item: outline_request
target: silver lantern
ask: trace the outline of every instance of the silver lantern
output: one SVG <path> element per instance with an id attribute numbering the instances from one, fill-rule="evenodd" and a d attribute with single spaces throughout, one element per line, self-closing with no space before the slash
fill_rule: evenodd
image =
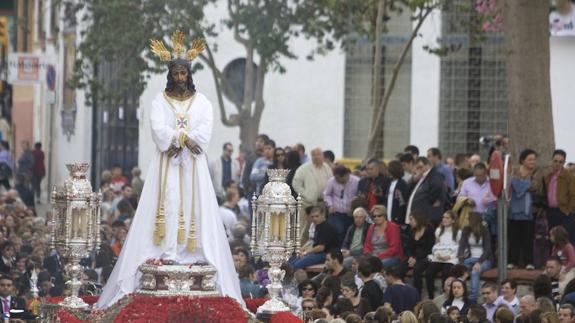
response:
<path id="1" fill-rule="evenodd" d="M 268 273 L 270 284 L 266 286 L 272 298 L 258 308 L 258 314 L 268 315 L 279 312 L 289 311 L 289 309 L 279 298 L 282 287 L 282 281 L 285 275 L 285 271 L 280 269 L 281 265 L 290 258 L 293 252 L 299 250 L 299 218 L 301 211 L 301 198 L 296 199 L 292 196 L 290 186 L 284 182 L 290 170 L 280 169 L 267 169 L 269 181 L 264 187 L 260 196 L 252 198 L 252 231 L 251 248 L 252 254 L 261 256 L 263 261 L 269 262 L 270 266 Z"/>
<path id="2" fill-rule="evenodd" d="M 71 280 L 67 282 L 71 289 L 71 296 L 67 297 L 59 305 L 70 308 L 84 308 L 89 306 L 78 295 L 81 284 L 81 277 L 83 269 L 80 263 L 81 259 L 88 257 L 93 250 L 99 248 L 100 240 L 100 216 L 101 194 L 92 192 L 92 188 L 87 176 L 89 167 L 87 163 L 66 164 L 70 177 L 65 182 L 63 186 L 53 188 L 51 199 L 52 208 L 51 231 L 51 248 L 57 248 L 67 263 L 65 267 L 66 271 Z"/>

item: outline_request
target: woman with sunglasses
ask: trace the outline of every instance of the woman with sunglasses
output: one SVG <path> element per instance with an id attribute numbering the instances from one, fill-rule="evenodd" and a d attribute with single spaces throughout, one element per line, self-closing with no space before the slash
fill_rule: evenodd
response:
<path id="1" fill-rule="evenodd" d="M 286 156 L 285 150 L 284 149 L 280 147 L 281 148 L 275 148 L 273 158 L 273 163 L 271 168 L 276 169 L 287 169 Z"/>
<path id="2" fill-rule="evenodd" d="M 375 205 L 371 210 L 374 223 L 370 227 L 368 230 L 364 245 L 364 253 L 378 257 L 381 261 L 384 268 L 390 267 L 399 264 L 404 258 L 400 235 L 400 229 L 398 225 L 391 221 L 387 221 L 387 208 L 383 205 Z"/>
<path id="3" fill-rule="evenodd" d="M 302 305 L 304 300 L 309 299 L 315 300 L 316 294 L 317 294 L 318 286 L 314 281 L 308 279 L 301 282 L 298 286 L 298 297 L 294 304 L 296 308 L 295 310 L 298 314 L 303 310 Z"/>

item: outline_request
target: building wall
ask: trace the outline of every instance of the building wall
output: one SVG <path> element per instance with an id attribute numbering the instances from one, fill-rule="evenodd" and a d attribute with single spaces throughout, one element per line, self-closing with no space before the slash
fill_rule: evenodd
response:
<path id="1" fill-rule="evenodd" d="M 553 107 L 555 135 L 556 147 L 564 149 L 567 153 L 567 162 L 575 162 L 575 127 L 572 125 L 575 120 L 575 98 L 573 94 L 574 87 L 572 79 L 575 74 L 575 37 L 551 37 L 550 43 L 551 47 L 550 72 L 551 82 L 551 91 Z"/>

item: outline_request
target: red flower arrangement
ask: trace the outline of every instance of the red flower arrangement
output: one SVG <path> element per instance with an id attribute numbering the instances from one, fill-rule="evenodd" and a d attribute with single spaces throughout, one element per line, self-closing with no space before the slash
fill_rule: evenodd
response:
<path id="1" fill-rule="evenodd" d="M 281 312 L 275 314 L 271 316 L 270 323 L 299 323 L 304 322 L 290 312 Z"/>
<path id="2" fill-rule="evenodd" d="M 84 296 L 80 296 L 81 299 L 89 305 L 93 305 L 94 304 L 98 301 L 99 297 L 100 296 L 85 295 Z M 66 298 L 63 296 L 59 296 L 57 297 L 52 297 L 46 298 L 46 302 L 49 303 L 56 304 L 61 302 Z"/>
<path id="3" fill-rule="evenodd" d="M 57 312 L 57 316 L 59 320 L 59 322 L 66 323 L 88 323 L 92 321 L 85 321 L 80 319 L 75 315 L 67 310 L 68 309 L 60 308 Z"/>
<path id="4" fill-rule="evenodd" d="M 249 311 L 255 314 L 257 313 L 257 309 L 267 301 L 269 299 L 263 298 L 255 298 L 251 299 L 244 299 L 244 300 Z"/>
<path id="5" fill-rule="evenodd" d="M 247 318 L 242 309 L 236 301 L 227 297 L 186 297 L 182 296 L 160 297 L 154 297 L 138 295 L 133 295 L 130 303 L 123 308 L 115 318 L 114 322 L 120 323 L 131 322 L 135 323 L 146 322 L 188 322 L 193 317 L 195 322 L 231 323 L 246 322 Z"/>

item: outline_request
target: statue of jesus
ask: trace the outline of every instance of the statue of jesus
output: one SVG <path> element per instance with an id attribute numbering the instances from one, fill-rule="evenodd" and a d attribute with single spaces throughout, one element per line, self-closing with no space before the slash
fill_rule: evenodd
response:
<path id="1" fill-rule="evenodd" d="M 167 85 L 164 92 L 158 94 L 152 102 L 150 117 L 153 143 L 157 148 L 153 155 L 136 212 L 118 260 L 97 304 L 97 308 L 106 308 L 138 288 L 140 275 L 138 267 L 149 259 L 160 259 L 171 260 L 181 264 L 190 264 L 198 262 L 208 262 L 217 269 L 216 286 L 221 295 L 233 297 L 243 305 L 238 279 L 222 222 L 218 215 L 218 207 L 208 168 L 205 152 L 211 135 L 213 119 L 211 102 L 204 96 L 196 91 L 192 76 L 190 63 L 203 49 L 204 41 L 196 41 L 183 57 L 183 33 L 177 32 L 172 35 L 173 53 L 168 52 L 161 41 L 152 41 L 152 52 L 168 63 Z"/>

